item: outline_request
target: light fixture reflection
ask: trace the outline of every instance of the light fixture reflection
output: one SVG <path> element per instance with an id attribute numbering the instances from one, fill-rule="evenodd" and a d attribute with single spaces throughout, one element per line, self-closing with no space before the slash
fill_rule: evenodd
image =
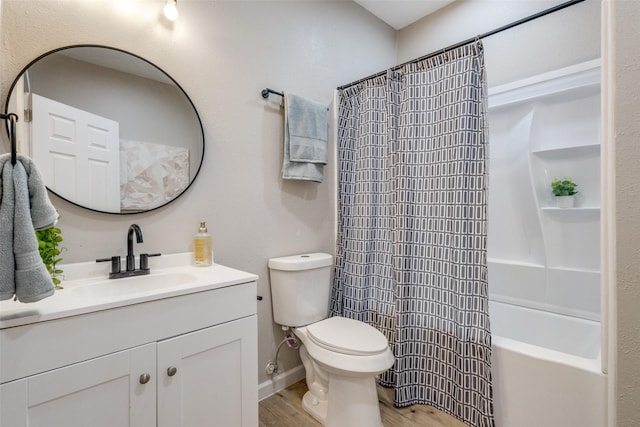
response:
<path id="1" fill-rule="evenodd" d="M 177 7 L 177 0 L 168 0 L 163 10 L 166 18 L 171 21 L 175 21 L 178 17 L 179 15 Z"/>

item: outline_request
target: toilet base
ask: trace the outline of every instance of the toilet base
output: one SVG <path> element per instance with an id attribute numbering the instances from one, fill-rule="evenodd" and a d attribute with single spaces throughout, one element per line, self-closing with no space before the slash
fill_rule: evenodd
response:
<path id="1" fill-rule="evenodd" d="M 329 387 L 328 400 L 319 400 L 308 391 L 303 397 L 302 406 L 312 416 L 326 427 L 383 427 L 381 419 L 375 377 L 371 376 L 365 377 L 357 377 L 337 375 L 329 373 Z"/>
<path id="2" fill-rule="evenodd" d="M 318 421 L 325 425 L 324 422 L 327 412 L 327 400 L 319 400 L 308 390 L 304 395 L 302 401 L 302 405 L 305 411 L 315 418 Z"/>
<path id="3" fill-rule="evenodd" d="M 328 427 L 383 427 L 381 419 L 375 376 L 358 377 L 337 375 L 330 373 L 329 378 L 329 386 L 327 416 L 324 425 Z"/>

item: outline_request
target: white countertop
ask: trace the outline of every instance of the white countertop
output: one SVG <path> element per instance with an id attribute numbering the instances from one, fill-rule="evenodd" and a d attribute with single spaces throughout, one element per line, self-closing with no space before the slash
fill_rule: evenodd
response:
<path id="1" fill-rule="evenodd" d="M 155 289 L 136 288 L 133 284 L 137 277 L 108 280 L 110 262 L 98 263 L 94 262 L 60 265 L 65 278 L 61 284 L 65 289 L 56 291 L 54 295 L 37 302 L 27 304 L 9 300 L 0 302 L 0 329 L 40 322 L 103 310 L 165 298 L 205 291 L 257 280 L 258 276 L 216 264 L 208 267 L 196 267 L 191 265 L 191 253 L 165 255 L 149 258 L 151 275 L 143 276 L 147 282 L 155 277 L 160 279 L 183 278 L 182 283 L 171 284 Z M 122 292 L 102 292 L 92 295 L 91 286 L 99 286 L 101 291 L 105 290 L 111 284 L 126 290 Z M 126 289 L 130 283 L 132 288 Z"/>

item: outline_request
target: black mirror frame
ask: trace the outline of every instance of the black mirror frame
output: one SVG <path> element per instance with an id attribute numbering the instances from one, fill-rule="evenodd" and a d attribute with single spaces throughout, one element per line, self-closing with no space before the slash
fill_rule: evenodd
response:
<path id="1" fill-rule="evenodd" d="M 108 212 L 90 208 L 71 201 L 61 196 L 47 186 L 47 190 L 61 199 L 75 206 L 94 212 L 112 215 L 133 215 L 151 212 L 164 207 L 181 197 L 190 188 L 197 178 L 204 162 L 205 148 L 205 136 L 201 118 L 193 102 L 186 92 L 175 79 L 162 69 L 145 58 L 122 49 L 104 45 L 86 44 L 77 44 L 57 48 L 42 54 L 27 64 L 18 74 L 9 88 L 6 97 L 4 109 L 5 114 L 9 114 L 9 104 L 14 88 L 23 74 L 35 63 L 47 56 L 61 51 L 73 48 L 101 48 L 113 50 L 131 56 L 148 64 L 159 71 L 172 81 L 183 94 L 186 98 L 193 109 L 198 121 L 202 138 L 202 155 L 196 171 L 193 177 L 183 191 L 170 200 L 165 203 L 150 209 L 130 212 Z M 8 121 L 5 127 L 6 136 L 9 135 Z"/>

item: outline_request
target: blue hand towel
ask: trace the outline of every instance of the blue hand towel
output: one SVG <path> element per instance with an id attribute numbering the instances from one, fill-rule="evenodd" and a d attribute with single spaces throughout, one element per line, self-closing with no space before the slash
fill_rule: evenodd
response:
<path id="1" fill-rule="evenodd" d="M 323 182 L 323 168 L 327 161 L 327 126 L 328 114 L 326 106 L 290 93 L 285 93 L 285 132 L 283 170 L 283 179 L 309 180 L 319 182 Z"/>
<path id="2" fill-rule="evenodd" d="M 0 253 L 0 300 L 8 299 L 15 295 L 19 301 L 25 303 L 38 301 L 53 294 L 55 289 L 51 278 L 39 255 L 37 239 L 35 235 L 35 228 L 48 228 L 55 224 L 58 214 L 49 200 L 43 181 L 33 162 L 26 156 L 18 155 L 16 164 L 12 166 L 9 155 L 2 155 L 0 159 L 0 166 L 2 173 L 0 204 L 0 238 L 2 242 Z"/>

